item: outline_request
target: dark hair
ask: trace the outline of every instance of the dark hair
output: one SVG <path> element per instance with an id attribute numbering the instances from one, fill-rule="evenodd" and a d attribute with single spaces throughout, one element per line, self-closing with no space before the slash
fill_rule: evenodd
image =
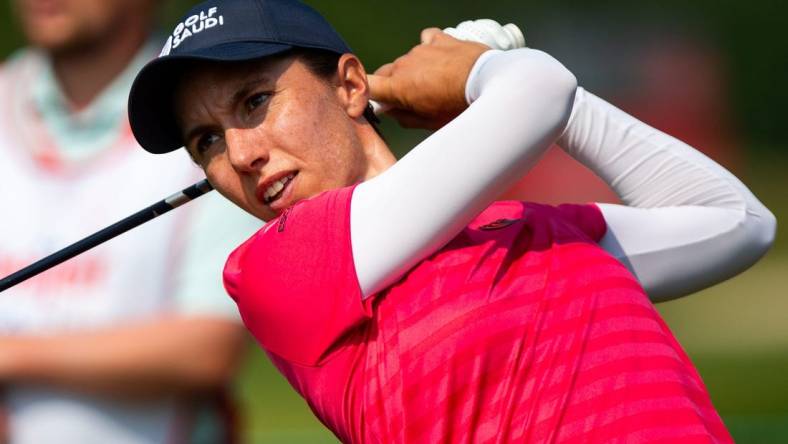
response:
<path id="1" fill-rule="evenodd" d="M 331 51 L 316 49 L 298 48 L 288 52 L 302 60 L 313 74 L 319 77 L 327 80 L 332 78 L 337 72 L 338 61 L 342 55 Z M 372 106 L 368 104 L 363 114 L 365 118 L 381 138 L 383 136 L 379 127 L 380 121 L 374 112 Z"/>

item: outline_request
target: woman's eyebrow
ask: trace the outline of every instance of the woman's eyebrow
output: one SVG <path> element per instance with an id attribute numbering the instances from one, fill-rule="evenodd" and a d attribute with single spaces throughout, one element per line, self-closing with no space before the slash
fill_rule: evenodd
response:
<path id="1" fill-rule="evenodd" d="M 194 138 L 199 135 L 206 132 L 211 131 L 212 127 L 208 125 L 199 125 L 192 128 L 185 132 L 183 139 L 184 143 L 188 146 L 189 142 Z"/>
<path id="2" fill-rule="evenodd" d="M 266 75 L 261 75 L 240 83 L 235 93 L 232 94 L 231 102 L 229 102 L 229 106 L 234 107 L 239 103 L 244 101 L 251 91 L 263 84 L 271 83 L 272 81 L 270 77 Z M 198 125 L 184 132 L 183 140 L 187 143 L 193 138 L 200 134 L 211 130 L 213 128 L 209 125 Z"/>
<path id="3" fill-rule="evenodd" d="M 247 81 L 242 83 L 233 95 L 231 103 L 236 104 L 243 101 L 249 94 L 251 91 L 262 84 L 266 84 L 271 82 L 270 76 L 259 76 Z"/>

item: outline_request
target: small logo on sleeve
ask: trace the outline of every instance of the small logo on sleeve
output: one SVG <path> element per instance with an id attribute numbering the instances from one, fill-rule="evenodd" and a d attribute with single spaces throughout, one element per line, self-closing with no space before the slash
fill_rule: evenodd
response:
<path id="1" fill-rule="evenodd" d="M 515 223 L 521 219 L 499 219 L 490 223 L 480 226 L 479 229 L 485 231 L 490 231 L 502 229 L 510 226 Z"/>

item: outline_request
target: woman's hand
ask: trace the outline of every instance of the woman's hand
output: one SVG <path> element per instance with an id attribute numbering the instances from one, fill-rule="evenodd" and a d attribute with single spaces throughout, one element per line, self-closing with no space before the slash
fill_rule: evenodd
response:
<path id="1" fill-rule="evenodd" d="M 479 56 L 490 48 L 482 44 L 458 40 L 444 33 L 437 28 L 428 28 L 421 32 L 421 43 L 393 62 L 380 67 L 374 74 L 368 76 L 371 98 L 382 103 L 386 108 L 385 112 L 405 127 L 431 129 L 438 129 L 450 121 L 466 109 L 468 105 L 465 96 L 465 88 L 468 75 Z"/>

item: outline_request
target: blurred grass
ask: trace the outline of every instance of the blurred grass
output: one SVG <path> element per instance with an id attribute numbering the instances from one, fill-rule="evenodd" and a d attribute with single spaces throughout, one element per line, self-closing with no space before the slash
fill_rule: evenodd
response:
<path id="1" fill-rule="evenodd" d="M 785 287 L 788 258 L 777 254 L 769 256 L 760 264 L 739 277 L 691 297 L 659 305 L 659 310 L 695 364 L 709 391 L 715 406 L 738 443 L 788 443 L 788 303 Z"/>
<path id="2" fill-rule="evenodd" d="M 257 346 L 253 345 L 239 379 L 236 391 L 245 413 L 243 426 L 245 430 L 246 442 L 255 444 L 260 443 L 317 444 L 338 442 L 335 437 L 315 418 L 304 401 L 289 385 L 273 366 L 264 354 Z"/>

